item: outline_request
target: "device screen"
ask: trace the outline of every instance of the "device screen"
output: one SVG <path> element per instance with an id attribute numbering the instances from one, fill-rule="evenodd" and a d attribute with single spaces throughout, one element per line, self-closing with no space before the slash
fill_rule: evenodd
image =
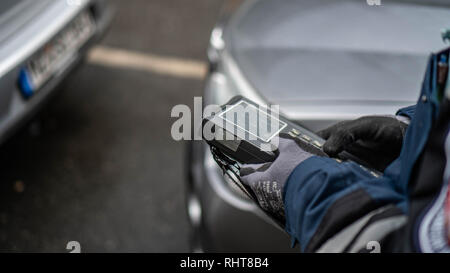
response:
<path id="1" fill-rule="evenodd" d="M 219 115 L 233 128 L 227 125 L 225 130 L 235 132 L 237 127 L 249 134 L 251 138 L 257 138 L 265 142 L 268 142 L 288 125 L 276 117 L 269 114 L 265 108 L 259 108 L 251 104 L 244 101 L 241 101 L 232 106 L 228 106 L 226 110 Z"/>

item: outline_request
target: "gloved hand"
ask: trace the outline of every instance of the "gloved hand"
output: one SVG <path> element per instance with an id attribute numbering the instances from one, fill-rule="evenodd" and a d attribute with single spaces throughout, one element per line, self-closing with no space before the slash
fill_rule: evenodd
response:
<path id="1" fill-rule="evenodd" d="M 282 196 L 284 186 L 289 176 L 298 164 L 313 155 L 302 149 L 303 143 L 285 136 L 280 136 L 279 141 L 279 155 L 274 162 L 259 164 L 246 164 L 242 165 L 240 171 L 241 181 L 253 191 L 261 208 L 283 223 L 285 218 L 284 209 L 284 204 Z"/>
<path id="2" fill-rule="evenodd" d="M 393 161 L 399 156 L 406 131 L 408 125 L 394 116 L 366 116 L 350 121 L 346 121 L 338 123 L 316 134 L 327 140 L 323 147 L 324 152 L 333 157 L 337 157 L 339 153 L 345 150 L 355 156 L 363 160 L 381 172 Z"/>

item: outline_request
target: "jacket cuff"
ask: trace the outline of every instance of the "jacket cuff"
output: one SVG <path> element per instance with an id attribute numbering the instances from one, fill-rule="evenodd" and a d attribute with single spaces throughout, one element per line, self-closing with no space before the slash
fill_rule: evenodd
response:
<path id="1" fill-rule="evenodd" d="M 396 114 L 397 116 L 401 116 L 409 118 L 411 121 L 413 118 L 415 113 L 416 107 L 416 105 L 412 105 L 404 108 L 399 109 Z"/>

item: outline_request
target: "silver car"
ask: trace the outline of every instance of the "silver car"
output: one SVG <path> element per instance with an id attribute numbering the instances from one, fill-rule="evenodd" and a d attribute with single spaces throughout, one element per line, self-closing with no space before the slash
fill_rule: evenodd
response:
<path id="1" fill-rule="evenodd" d="M 56 89 L 57 85 L 70 73 L 83 57 L 87 50 L 104 32 L 112 17 L 112 9 L 106 0 L 1 0 L 0 5 L 0 142 L 4 141 L 18 126 L 29 118 Z"/>
<path id="2" fill-rule="evenodd" d="M 379 1 L 285 0 L 261 0 L 257 1 L 245 1 L 227 20 L 220 22 L 212 32 L 208 54 L 211 66 L 204 93 L 204 104 L 223 104 L 236 95 L 242 95 L 256 102 L 278 104 L 282 114 L 314 132 L 340 121 L 353 119 L 363 115 L 380 114 L 393 114 L 400 108 L 414 104 L 418 97 L 429 53 L 446 47 L 440 35 L 441 28 L 450 27 L 450 1 L 380 1 L 381 5 L 373 5 Z M 193 251 L 246 252 L 272 251 L 281 252 L 298 251 L 290 248 L 289 237 L 270 222 L 248 198 L 223 178 L 221 171 L 215 163 L 206 144 L 194 140 L 189 146 L 187 163 L 187 208 L 192 231 L 191 242 Z"/>

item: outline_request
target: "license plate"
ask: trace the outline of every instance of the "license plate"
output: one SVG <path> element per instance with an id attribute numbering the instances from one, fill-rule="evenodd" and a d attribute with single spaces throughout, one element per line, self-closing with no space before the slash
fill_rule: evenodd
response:
<path id="1" fill-rule="evenodd" d="M 85 11 L 79 15 L 61 32 L 36 53 L 32 59 L 27 63 L 20 73 L 19 80 L 19 84 L 25 97 L 30 97 L 35 93 L 53 76 L 66 66 L 78 52 L 78 51 L 87 41 L 94 34 L 95 28 L 94 20 L 89 12 Z"/>

